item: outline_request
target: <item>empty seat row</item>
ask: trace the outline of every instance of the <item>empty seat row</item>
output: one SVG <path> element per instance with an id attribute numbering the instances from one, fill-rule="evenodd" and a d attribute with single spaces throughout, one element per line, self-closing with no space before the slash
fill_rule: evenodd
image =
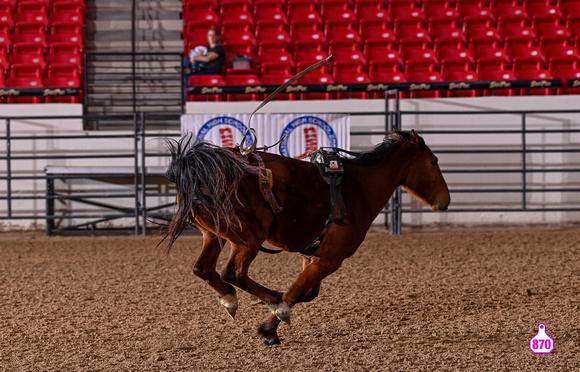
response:
<path id="1" fill-rule="evenodd" d="M 460 81 L 468 82 L 473 81 L 528 80 L 565 79 L 580 79 L 580 69 L 560 70 L 554 75 L 545 70 L 512 72 L 508 70 L 491 70 L 478 73 L 471 71 L 452 71 L 442 74 L 435 72 L 418 72 L 407 74 L 400 72 L 384 72 L 371 79 L 366 73 L 345 73 L 333 78 L 330 74 L 322 73 L 306 75 L 294 84 L 332 84 L 337 83 L 346 84 L 391 83 L 404 83 L 409 81 L 431 83 L 429 82 Z M 554 89 L 550 88 L 522 89 L 467 90 L 419 91 L 401 93 L 401 98 L 473 97 L 484 95 L 498 95 L 502 96 L 527 95 L 580 94 L 580 88 L 563 86 L 563 88 Z M 191 76 L 189 83 L 193 86 L 253 85 L 280 85 L 290 79 L 293 75 L 275 74 L 263 75 L 261 78 L 253 74 L 235 74 L 227 76 L 224 80 L 220 75 L 209 75 Z M 361 98 L 379 98 L 384 97 L 384 93 L 380 92 L 328 93 L 319 93 L 282 94 L 274 98 L 283 100 L 308 99 Z M 214 101 L 259 100 L 265 97 L 259 94 L 243 95 L 238 94 L 218 95 L 188 95 L 188 101 Z"/>
<path id="2" fill-rule="evenodd" d="M 49 66 L 45 76 L 37 64 L 13 64 L 6 75 L 4 68 L 0 67 L 0 87 L 17 88 L 41 88 L 45 87 L 58 88 L 79 88 L 81 79 L 77 69 L 73 68 L 69 65 L 55 64 Z M 5 97 L 5 103 L 79 103 L 81 95 L 78 96 L 58 97 L 59 96 L 42 97 L 38 96 L 30 97 Z"/>

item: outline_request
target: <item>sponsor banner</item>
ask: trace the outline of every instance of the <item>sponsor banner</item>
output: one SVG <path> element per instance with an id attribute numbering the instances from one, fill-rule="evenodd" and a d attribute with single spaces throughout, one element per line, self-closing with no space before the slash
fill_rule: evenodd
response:
<path id="1" fill-rule="evenodd" d="M 258 147 L 273 145 L 281 140 L 280 145 L 268 150 L 270 152 L 296 158 L 302 157 L 322 147 L 338 147 L 348 150 L 350 149 L 350 116 L 345 114 L 256 114 L 252 118 L 251 127 L 256 130 Z M 245 147 L 252 146 L 254 138 L 247 133 L 250 114 L 221 115 L 217 114 L 189 114 L 181 116 L 181 128 L 184 135 L 191 133 L 197 142 L 204 141 L 225 147 L 232 147 L 240 144 L 244 135 L 246 135 Z"/>

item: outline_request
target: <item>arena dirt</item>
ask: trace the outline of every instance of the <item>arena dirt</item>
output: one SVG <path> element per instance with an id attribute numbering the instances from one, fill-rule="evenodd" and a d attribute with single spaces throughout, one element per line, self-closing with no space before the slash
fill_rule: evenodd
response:
<path id="1" fill-rule="evenodd" d="M 215 292 L 190 272 L 201 246 L 201 236 L 182 236 L 167 259 L 161 259 L 162 250 L 154 250 L 158 237 L 46 237 L 39 233 L 0 233 L 0 371 L 399 371 L 404 370 L 437 371 L 468 370 L 559 371 L 580 369 L 580 231 L 576 229 L 531 229 L 517 230 L 410 232 L 398 237 L 373 230 L 354 256 L 323 283 L 320 297 L 310 304 L 298 304 L 292 311 L 292 325 L 280 325 L 281 346 L 263 347 L 255 331 L 268 310 L 262 306 L 250 306 L 250 296 L 239 292 L 240 308 L 234 322 L 218 304 Z M 285 253 L 275 256 L 260 254 L 251 270 L 252 277 L 273 289 L 284 290 L 302 269 L 299 255 Z M 528 341 L 536 334 L 539 323 L 546 323 L 546 331 L 554 341 L 555 349 L 551 354 L 532 354 Z"/>

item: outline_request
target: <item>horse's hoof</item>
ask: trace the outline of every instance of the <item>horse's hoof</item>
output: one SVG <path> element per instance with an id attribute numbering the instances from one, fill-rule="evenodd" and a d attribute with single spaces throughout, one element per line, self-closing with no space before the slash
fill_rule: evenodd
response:
<path id="1" fill-rule="evenodd" d="M 262 304 L 264 304 L 264 302 L 260 300 L 260 299 L 255 296 L 251 296 L 250 303 L 252 306 Z"/>
<path id="2" fill-rule="evenodd" d="M 269 339 L 265 339 L 263 340 L 263 344 L 266 346 L 270 346 L 277 345 L 281 344 L 280 339 L 276 336 L 275 338 L 271 340 Z"/>
<path id="3" fill-rule="evenodd" d="M 227 295 L 223 297 L 218 296 L 218 300 L 220 303 L 227 311 L 233 320 L 235 320 L 235 315 L 238 308 L 238 302 L 236 294 L 235 293 L 232 295 Z"/>
<path id="4" fill-rule="evenodd" d="M 289 325 L 290 325 L 290 309 L 284 300 L 279 305 L 275 310 L 274 313 L 277 318 L 282 321 Z"/>

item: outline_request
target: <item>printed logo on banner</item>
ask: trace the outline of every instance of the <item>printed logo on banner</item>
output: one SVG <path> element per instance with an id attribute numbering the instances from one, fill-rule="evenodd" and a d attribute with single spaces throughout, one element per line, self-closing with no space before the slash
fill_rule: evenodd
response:
<path id="1" fill-rule="evenodd" d="M 210 120 L 203 124 L 196 136 L 196 143 L 197 143 L 213 139 L 214 144 L 224 147 L 233 147 L 235 144 L 235 133 L 239 132 L 242 138 L 246 134 L 246 142 L 244 143 L 244 147 L 253 145 L 253 138 L 251 134 L 247 132 L 248 129 L 246 125 L 240 121 L 232 117 L 223 116 L 221 117 L 217 117 Z M 219 138 L 220 142 L 216 143 L 216 138 Z"/>
<path id="2" fill-rule="evenodd" d="M 333 147 L 337 147 L 337 137 L 331 126 L 323 120 L 314 116 L 302 116 L 289 123 L 284 129 L 281 135 L 282 141 L 280 145 L 280 153 L 286 157 L 302 158 L 315 151 L 323 145 L 321 139 L 319 139 L 319 132 L 316 128 L 320 128 L 326 137 L 328 143 L 323 146 Z M 289 148 L 289 142 L 303 143 L 299 151 L 291 154 Z"/>

